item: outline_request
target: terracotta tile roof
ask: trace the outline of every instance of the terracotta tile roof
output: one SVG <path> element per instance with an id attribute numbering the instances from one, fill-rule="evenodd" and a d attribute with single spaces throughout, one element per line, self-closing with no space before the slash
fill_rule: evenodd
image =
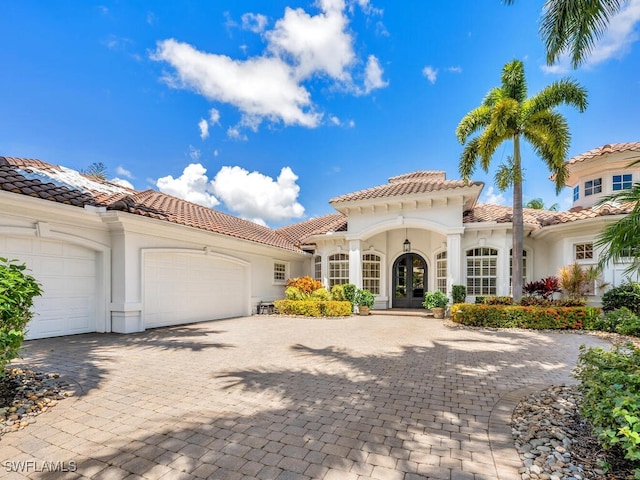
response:
<path id="1" fill-rule="evenodd" d="M 109 209 L 123 211 L 134 214 L 158 219 L 216 233 L 293 251 L 301 251 L 293 243 L 270 228 L 206 207 L 188 202 L 184 200 L 153 190 L 147 190 L 128 196 L 122 197 L 107 207 Z"/>
<path id="2" fill-rule="evenodd" d="M 84 175 L 78 172 L 37 160 L 6 157 L 0 157 L 0 190 L 31 196 L 80 207 L 87 205 L 96 206 L 103 206 L 110 210 L 117 210 L 170 222 L 297 252 L 302 251 L 285 237 L 270 228 L 152 190 L 148 190 L 140 192 L 105 181 Z"/>
<path id="3" fill-rule="evenodd" d="M 541 228 L 545 226 L 567 223 L 590 218 L 595 218 L 604 216 L 630 213 L 634 206 L 633 202 L 621 205 L 616 205 L 606 204 L 599 207 L 584 208 L 580 207 L 571 208 L 571 210 L 560 212 L 523 208 L 523 215 L 525 224 L 534 225 L 535 229 Z M 475 208 L 464 213 L 463 223 L 480 223 L 485 222 L 508 223 L 512 222 L 512 211 L 511 207 L 497 205 L 483 204 L 478 204 Z"/>
<path id="4" fill-rule="evenodd" d="M 366 189 L 336 197 L 330 200 L 331 204 L 368 199 L 400 196 L 412 194 L 444 190 L 449 190 L 467 187 L 471 185 L 482 186 L 483 182 L 471 182 L 468 184 L 461 180 L 445 180 L 445 172 L 437 171 L 419 171 L 403 175 L 390 178 L 388 184 L 378 186 Z"/>
<path id="5" fill-rule="evenodd" d="M 57 182 L 45 175 L 38 175 L 39 172 L 47 172 L 51 174 L 62 173 L 60 168 L 40 161 L 0 156 L 0 190 L 21 194 L 65 204 L 81 207 L 88 205 L 97 205 L 96 199 L 88 192 L 71 187 Z"/>
<path id="6" fill-rule="evenodd" d="M 577 163 L 582 162 L 589 159 L 608 154 L 627 151 L 640 151 L 640 142 L 633 142 L 629 143 L 623 143 L 607 144 L 576 156 L 567 161 L 567 165 L 571 165 Z"/>
<path id="7" fill-rule="evenodd" d="M 301 244 L 309 237 L 315 235 L 324 234 L 331 231 L 338 232 L 347 230 L 347 217 L 341 213 L 332 213 L 324 216 L 313 218 L 303 222 L 277 229 L 276 232 L 295 244 Z"/>

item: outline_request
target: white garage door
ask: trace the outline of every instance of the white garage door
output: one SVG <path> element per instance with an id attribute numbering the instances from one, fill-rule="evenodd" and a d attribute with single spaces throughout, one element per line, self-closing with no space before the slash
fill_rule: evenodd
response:
<path id="1" fill-rule="evenodd" d="M 245 279 L 245 267 L 227 260 L 208 256 L 178 253 L 147 253 L 144 258 L 144 270 L 143 303 L 145 328 L 183 324 L 209 320 L 241 316 L 245 315 L 248 302 L 248 286 Z"/>
<path id="2" fill-rule="evenodd" d="M 96 331 L 96 255 L 94 251 L 86 248 L 61 242 L 37 238 L 23 238 L 0 235 L 0 256 L 17 260 L 26 264 L 30 274 L 42 284 L 43 295 L 34 299 L 34 316 L 27 326 L 28 330 L 27 338 L 32 339 L 91 332 Z"/>

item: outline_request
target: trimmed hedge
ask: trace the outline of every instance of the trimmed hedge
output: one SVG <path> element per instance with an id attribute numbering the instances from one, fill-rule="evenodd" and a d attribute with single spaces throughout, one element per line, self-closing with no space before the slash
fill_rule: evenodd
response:
<path id="1" fill-rule="evenodd" d="M 600 309 L 595 307 L 547 307 L 525 306 L 512 306 L 473 304 L 454 304 L 451 308 L 451 319 L 456 322 L 468 326 L 504 328 L 549 329 L 582 329 L 585 323 L 588 324 L 600 315 Z"/>
<path id="2" fill-rule="evenodd" d="M 352 313 L 352 306 L 350 302 L 346 301 L 341 301 L 293 300 L 288 300 L 275 300 L 274 306 L 277 313 L 289 315 L 296 315 L 316 317 L 321 317 L 350 316 Z"/>

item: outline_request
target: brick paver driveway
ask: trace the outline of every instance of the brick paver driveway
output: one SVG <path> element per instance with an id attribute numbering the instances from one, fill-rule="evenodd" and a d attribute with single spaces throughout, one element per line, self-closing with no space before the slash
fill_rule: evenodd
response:
<path id="1" fill-rule="evenodd" d="M 580 344 L 605 345 L 590 335 L 485 331 L 450 328 L 433 319 L 381 315 L 340 319 L 306 319 L 257 316 L 150 331 L 134 335 L 94 334 L 28 342 L 23 362 L 34 369 L 60 372 L 74 387 L 76 395 L 63 401 L 24 430 L 4 435 L 0 441 L 1 478 L 53 478 L 52 473 L 40 471 L 47 461 L 77 466 L 77 471 L 59 474 L 65 478 L 116 478 L 323 479 L 516 479 L 519 463 L 507 424 L 517 400 L 534 387 L 571 382 L 570 370 L 574 367 Z M 21 461 L 30 462 L 19 472 L 9 472 Z"/>

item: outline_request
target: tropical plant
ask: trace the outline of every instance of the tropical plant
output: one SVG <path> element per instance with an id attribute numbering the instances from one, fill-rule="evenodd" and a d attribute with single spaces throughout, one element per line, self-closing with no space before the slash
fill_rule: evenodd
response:
<path id="1" fill-rule="evenodd" d="M 563 53 L 569 52 L 571 60 L 571 64 L 574 69 L 581 64 L 592 50 L 596 42 L 605 32 L 611 17 L 620 11 L 629 2 L 624 0 L 592 0 L 585 2 L 570 0 L 546 0 L 543 9 L 540 30 L 546 49 L 546 60 L 548 65 L 553 65 Z M 502 0 L 507 4 L 513 4 L 516 0 Z"/>
<path id="2" fill-rule="evenodd" d="M 433 291 L 429 291 L 425 293 L 424 298 L 423 306 L 427 309 L 440 308 L 446 308 L 447 304 L 449 303 L 449 299 L 446 294 L 439 290 L 435 290 Z"/>
<path id="3" fill-rule="evenodd" d="M 342 301 L 346 300 L 344 294 L 344 292 L 343 285 L 334 285 L 331 289 L 330 293 L 333 301 Z"/>
<path id="4" fill-rule="evenodd" d="M 588 294 L 592 292 L 594 284 L 599 274 L 598 268 L 591 266 L 584 267 L 575 262 L 567 266 L 563 267 L 559 270 L 559 286 L 567 297 L 571 299 L 582 299 Z"/>
<path id="5" fill-rule="evenodd" d="M 342 285 L 343 290 L 344 300 L 349 301 L 353 306 L 355 297 L 356 287 L 354 284 L 347 283 Z"/>
<path id="6" fill-rule="evenodd" d="M 618 309 L 623 307 L 627 308 L 636 314 L 640 314 L 640 283 L 634 282 L 629 282 L 612 288 L 603 294 L 602 299 L 602 307 L 604 311 L 609 311 Z"/>
<path id="7" fill-rule="evenodd" d="M 611 262 L 617 262 L 623 259 L 629 261 L 629 265 L 625 270 L 625 275 L 640 275 L 640 250 L 638 246 L 638 238 L 640 238 L 640 182 L 635 182 L 631 189 L 623 190 L 602 198 L 597 205 L 601 205 L 606 203 L 621 204 L 633 204 L 633 210 L 619 220 L 606 226 L 602 232 L 598 235 L 594 243 L 595 247 L 602 247 L 598 266 L 602 268 Z M 640 162 L 634 162 L 628 166 L 634 165 Z"/>
<path id="8" fill-rule="evenodd" d="M 554 276 L 550 276 L 539 280 L 525 284 L 523 288 L 524 293 L 531 295 L 538 296 L 544 299 L 551 299 L 554 293 L 557 293 L 561 291 L 559 284 L 558 278 Z"/>
<path id="9" fill-rule="evenodd" d="M 94 162 L 89 165 L 86 170 L 81 170 L 81 173 L 102 180 L 107 180 L 107 167 L 101 162 Z"/>
<path id="10" fill-rule="evenodd" d="M 375 302 L 375 298 L 372 292 L 368 290 L 364 289 L 357 289 L 355 293 L 354 299 L 354 303 L 359 306 L 362 306 L 372 308 Z"/>
<path id="11" fill-rule="evenodd" d="M 26 273 L 26 266 L 4 258 L 0 258 L 0 377 L 5 376 L 4 366 L 17 356 L 25 336 L 27 323 L 33 317 L 32 307 L 34 298 L 42 294 L 41 286 L 34 277 Z"/>
<path id="12" fill-rule="evenodd" d="M 305 276 L 303 277 L 299 277 L 288 279 L 286 283 L 286 287 L 294 287 L 298 289 L 302 292 L 306 294 L 310 294 L 314 291 L 323 288 L 323 284 L 319 281 L 314 279 L 309 276 Z"/>
<path id="13" fill-rule="evenodd" d="M 523 137 L 544 161 L 552 174 L 558 192 L 564 187 L 568 172 L 565 162 L 570 142 L 570 134 L 568 124 L 564 116 L 554 110 L 558 106 L 564 104 L 576 107 L 581 113 L 587 106 L 587 91 L 575 81 L 567 79 L 554 82 L 532 97 L 527 99 L 527 86 L 523 63 L 515 59 L 503 67 L 500 86 L 489 91 L 481 105 L 465 115 L 456 129 L 457 138 L 462 144 L 466 144 L 460 159 L 459 168 L 462 178 L 468 182 L 478 162 L 487 173 L 491 159 L 498 147 L 505 141 L 513 141 L 513 156 L 507 165 L 502 165 L 496 173 L 496 182 L 499 188 L 513 186 L 512 245 L 513 256 L 512 261 L 512 289 L 515 301 L 522 297 L 523 250 L 522 163 L 520 142 Z M 479 131 L 479 135 L 469 140 L 470 136 Z"/>
<path id="14" fill-rule="evenodd" d="M 456 303 L 464 303 L 466 300 L 466 296 L 467 290 L 465 285 L 454 285 L 453 284 L 451 294 L 454 305 Z"/>
<path id="15" fill-rule="evenodd" d="M 540 210 L 559 211 L 559 204 L 555 203 L 548 207 L 545 206 L 543 199 L 539 198 L 533 198 L 527 202 L 524 206 L 530 209 Z"/>

